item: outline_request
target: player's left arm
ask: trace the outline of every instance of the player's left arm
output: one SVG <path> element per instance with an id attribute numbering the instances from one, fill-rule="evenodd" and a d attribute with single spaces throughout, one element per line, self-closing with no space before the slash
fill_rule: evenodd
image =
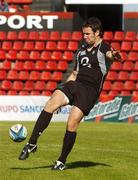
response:
<path id="1" fill-rule="evenodd" d="M 107 51 L 106 53 L 106 57 L 113 61 L 118 61 L 122 62 L 121 52 L 120 51 L 111 49 L 112 50 Z"/>

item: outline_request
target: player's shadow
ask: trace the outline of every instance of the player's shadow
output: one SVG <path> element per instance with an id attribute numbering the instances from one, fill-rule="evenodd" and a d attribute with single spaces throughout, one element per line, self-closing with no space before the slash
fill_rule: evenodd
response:
<path id="1" fill-rule="evenodd" d="M 112 167 L 110 165 L 103 163 L 88 161 L 77 161 L 75 162 L 67 163 L 67 169 L 82 168 L 80 167 L 85 168 L 92 167 L 100 165 L 101 166 L 105 166 Z"/>
<path id="2" fill-rule="evenodd" d="M 100 166 L 105 166 L 112 167 L 110 165 L 103 163 L 94 162 L 88 161 L 77 161 L 75 162 L 67 163 L 66 165 L 67 169 L 83 168 L 85 168 L 97 166 L 99 165 Z M 49 166 L 44 166 L 30 167 L 25 167 L 27 168 L 23 167 L 13 167 L 9 169 L 16 170 L 26 170 L 37 169 L 41 169 L 50 168 L 53 166 L 51 165 L 47 165 Z"/>
<path id="3" fill-rule="evenodd" d="M 52 165 L 47 165 L 49 166 L 44 166 L 30 167 L 13 167 L 9 169 L 16 170 L 28 170 L 39 169 L 52 168 Z"/>

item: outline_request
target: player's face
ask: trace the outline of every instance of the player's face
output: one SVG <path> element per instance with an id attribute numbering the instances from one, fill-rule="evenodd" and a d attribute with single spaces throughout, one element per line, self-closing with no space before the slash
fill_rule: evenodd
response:
<path id="1" fill-rule="evenodd" d="M 84 27 L 82 30 L 83 34 L 83 37 L 86 43 L 89 44 L 94 44 L 97 38 L 97 32 L 95 32 L 89 27 Z"/>

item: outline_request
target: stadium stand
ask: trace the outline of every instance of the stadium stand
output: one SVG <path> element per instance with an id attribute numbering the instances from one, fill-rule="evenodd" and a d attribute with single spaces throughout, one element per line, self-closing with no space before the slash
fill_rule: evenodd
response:
<path id="1" fill-rule="evenodd" d="M 50 31 L 52 32 L 44 31 L 29 31 L 31 32 L 20 30 L 22 31 L 15 32 L 9 31 L 11 32 L 0 31 L 0 43 L 1 47 L 0 52 L 0 95 L 6 94 L 9 95 L 51 95 L 52 91 L 56 88 L 58 83 L 62 82 L 64 75 L 73 59 L 74 53 L 77 49 L 79 47 L 79 43 L 82 37 L 82 33 L 78 31 L 62 31 L 64 32 L 56 31 Z M 136 95 L 138 92 L 137 80 L 138 76 L 138 45 L 137 36 L 136 32 L 130 31 L 127 32 L 119 31 L 114 32 L 110 31 L 105 31 L 103 36 L 106 41 L 111 44 L 114 49 L 121 50 L 122 54 L 123 63 L 118 62 L 114 62 L 106 78 L 101 95 L 109 94 L 111 96 L 121 95 L 124 96 L 132 94 Z"/>

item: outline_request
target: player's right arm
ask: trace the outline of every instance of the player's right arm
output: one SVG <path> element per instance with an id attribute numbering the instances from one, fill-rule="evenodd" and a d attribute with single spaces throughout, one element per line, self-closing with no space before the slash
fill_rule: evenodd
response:
<path id="1" fill-rule="evenodd" d="M 78 72 L 74 70 L 73 72 L 72 70 L 72 72 L 67 79 L 66 82 L 71 81 L 75 81 L 77 77 Z"/>
<path id="2" fill-rule="evenodd" d="M 75 81 L 76 80 L 79 69 L 79 59 L 80 49 L 78 49 L 78 50 L 74 55 L 74 60 L 73 60 L 75 63 L 73 71 L 71 73 L 67 79 L 66 82 L 71 81 Z"/>

